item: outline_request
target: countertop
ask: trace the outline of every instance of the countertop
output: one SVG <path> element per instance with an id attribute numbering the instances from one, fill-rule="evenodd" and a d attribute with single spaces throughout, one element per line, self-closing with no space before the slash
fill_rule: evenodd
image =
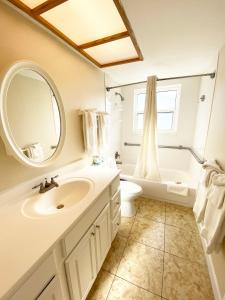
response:
<path id="1" fill-rule="evenodd" d="M 17 194 L 11 199 L 0 204 L 0 292 L 0 299 L 7 295 L 13 286 L 19 282 L 23 277 L 49 250 L 71 227 L 76 224 L 81 217 L 102 192 L 113 180 L 120 172 L 118 169 L 102 167 L 89 166 L 82 169 L 70 172 L 58 179 L 59 185 L 61 180 L 74 177 L 82 177 L 90 179 L 94 182 L 94 187 L 86 199 L 70 209 L 64 212 L 54 215 L 34 219 L 26 217 L 21 213 L 21 208 L 27 195 L 19 196 Z"/>

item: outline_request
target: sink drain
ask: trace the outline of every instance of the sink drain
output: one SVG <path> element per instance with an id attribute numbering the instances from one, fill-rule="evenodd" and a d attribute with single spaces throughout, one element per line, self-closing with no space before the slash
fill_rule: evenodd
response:
<path id="1" fill-rule="evenodd" d="M 63 204 L 59 204 L 59 206 L 58 204 L 56 208 L 59 209 L 61 209 L 65 206 Z"/>

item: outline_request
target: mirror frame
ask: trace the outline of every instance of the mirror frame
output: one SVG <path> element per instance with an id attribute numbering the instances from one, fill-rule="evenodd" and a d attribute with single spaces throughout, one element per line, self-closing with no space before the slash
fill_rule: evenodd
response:
<path id="1" fill-rule="evenodd" d="M 52 164 L 56 159 L 60 153 L 64 144 L 66 129 L 65 114 L 61 97 L 56 86 L 54 82 L 48 74 L 38 65 L 30 61 L 18 61 L 4 71 L 0 79 L 0 134 L 4 142 L 7 154 L 14 157 L 19 162 L 26 166 L 41 168 L 42 167 L 46 167 Z M 55 96 L 57 103 L 59 111 L 60 119 L 60 136 L 57 148 L 56 149 L 52 156 L 41 162 L 36 162 L 31 160 L 23 154 L 17 145 L 11 132 L 9 121 L 7 117 L 7 110 L 6 106 L 7 102 L 7 95 L 10 84 L 14 76 L 21 70 L 31 70 L 36 72 L 46 80 L 53 92 Z"/>

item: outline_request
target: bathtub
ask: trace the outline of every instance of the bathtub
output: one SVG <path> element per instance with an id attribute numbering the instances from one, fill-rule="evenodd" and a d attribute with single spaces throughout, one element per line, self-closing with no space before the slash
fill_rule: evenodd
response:
<path id="1" fill-rule="evenodd" d="M 197 183 L 192 181 L 190 176 L 186 172 L 178 170 L 164 169 L 160 169 L 161 178 L 162 178 L 161 182 L 156 182 L 144 179 L 134 177 L 133 174 L 135 165 L 129 164 L 123 164 L 119 167 L 121 170 L 120 176 L 122 180 L 127 180 L 139 184 L 143 189 L 143 196 L 149 198 L 169 202 L 186 206 L 193 207 L 194 202 L 196 193 Z M 187 196 L 183 196 L 172 193 L 167 192 L 167 182 L 176 182 L 178 181 L 184 183 L 188 186 L 189 190 Z"/>

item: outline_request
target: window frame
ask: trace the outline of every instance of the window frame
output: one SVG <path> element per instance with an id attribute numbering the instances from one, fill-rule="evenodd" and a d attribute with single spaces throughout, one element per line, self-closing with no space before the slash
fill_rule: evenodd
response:
<path id="1" fill-rule="evenodd" d="M 167 130 L 165 129 L 157 129 L 158 133 L 175 133 L 177 132 L 177 128 L 179 111 L 180 102 L 181 88 L 181 84 L 174 84 L 176 85 L 172 85 L 158 86 L 156 90 L 157 93 L 162 91 L 163 92 L 172 90 L 176 90 L 176 93 L 175 106 L 174 110 L 169 109 L 161 110 L 157 110 L 157 113 L 168 113 L 173 112 L 173 119 L 172 128 Z M 136 88 L 138 89 L 134 89 L 133 111 L 133 132 L 137 134 L 142 134 L 143 130 L 137 128 L 136 123 L 137 125 L 137 115 L 143 113 L 137 112 L 137 98 L 139 94 L 146 94 L 146 89 L 144 88 Z"/>

